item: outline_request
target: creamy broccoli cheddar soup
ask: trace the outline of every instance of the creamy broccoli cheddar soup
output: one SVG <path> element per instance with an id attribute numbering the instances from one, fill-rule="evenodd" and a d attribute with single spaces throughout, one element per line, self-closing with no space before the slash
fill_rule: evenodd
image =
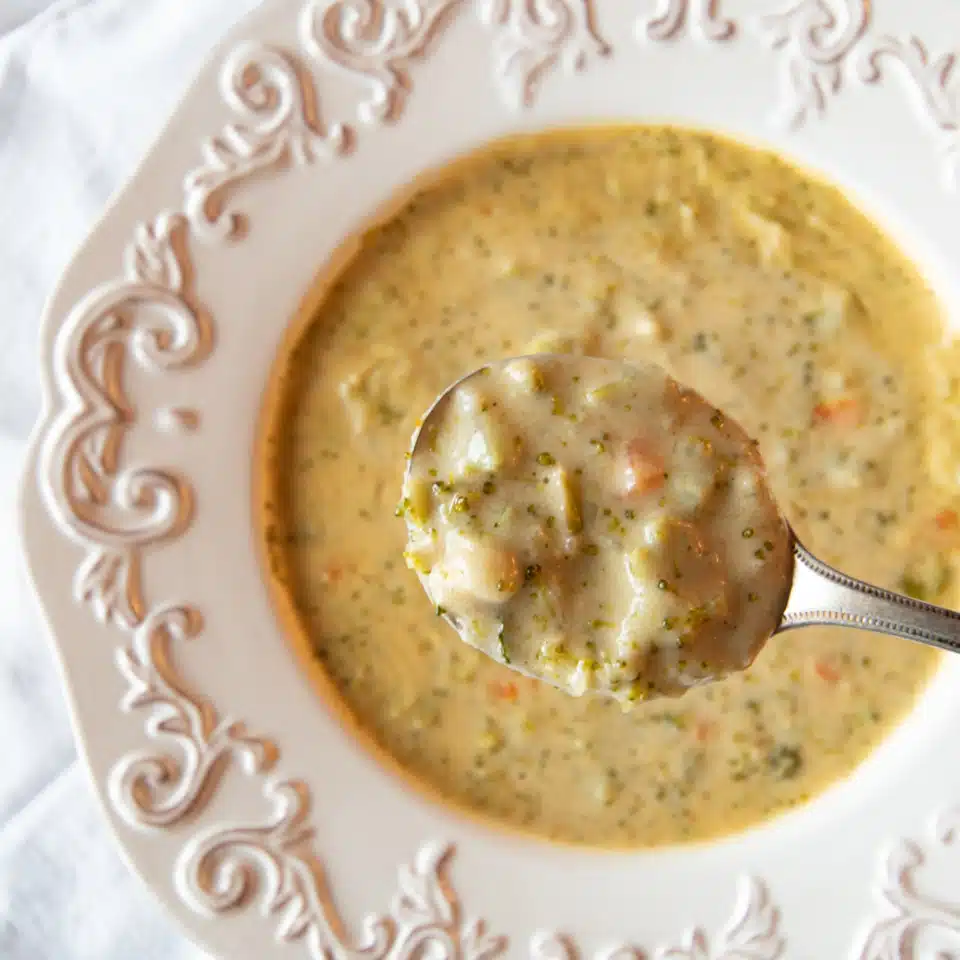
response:
<path id="1" fill-rule="evenodd" d="M 953 602 L 960 532 L 957 449 L 959 350 L 944 343 L 940 305 L 913 265 L 842 194 L 772 155 L 714 136 L 664 126 L 568 132 L 505 142 L 437 176 L 386 223 L 371 230 L 278 367 L 264 448 L 262 522 L 278 604 L 297 621 L 292 637 L 313 658 L 323 694 L 345 705 L 363 739 L 436 795 L 506 826 L 567 842 L 624 847 L 670 844 L 730 833 L 797 805 L 851 772 L 913 705 L 939 661 L 935 651 L 895 638 L 824 627 L 772 637 L 748 669 L 670 700 L 643 701 L 627 711 L 611 697 L 579 697 L 520 675 L 462 642 L 436 610 L 403 558 L 407 530 L 397 511 L 409 441 L 419 417 L 449 384 L 485 363 L 528 353 L 569 353 L 659 365 L 740 423 L 757 440 L 776 499 L 801 540 L 827 561 L 862 578 L 949 605 Z"/>
<path id="2" fill-rule="evenodd" d="M 517 670 L 579 695 L 592 690 L 629 703 L 673 695 L 747 667 L 777 625 L 786 599 L 792 565 L 790 536 L 769 490 L 756 445 L 737 424 L 656 366 L 568 356 L 541 355 L 485 366 L 443 395 L 418 433 L 403 488 L 402 510 L 409 530 L 406 563 L 419 574 L 432 601 L 466 642 Z"/>

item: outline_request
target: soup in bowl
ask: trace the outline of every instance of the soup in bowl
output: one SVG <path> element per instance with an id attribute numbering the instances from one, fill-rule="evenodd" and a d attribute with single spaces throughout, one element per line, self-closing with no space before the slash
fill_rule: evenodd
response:
<path id="1" fill-rule="evenodd" d="M 947 605 L 953 601 L 960 539 L 960 507 L 954 494 L 956 409 L 941 386 L 956 349 L 944 344 L 941 305 L 920 272 L 881 230 L 835 189 L 777 156 L 707 133 L 659 125 L 566 131 L 500 142 L 434 177 L 385 223 L 372 229 L 277 369 L 261 525 L 274 582 L 297 611 L 297 630 L 329 679 L 329 691 L 394 764 L 459 808 L 551 840 L 608 847 L 647 847 L 703 840 L 748 827 L 805 802 L 854 770 L 914 705 L 940 661 L 937 652 L 895 638 L 825 627 L 773 637 L 748 669 L 669 701 L 580 697 L 526 677 L 461 642 L 430 602 L 403 557 L 407 533 L 398 506 L 409 441 L 419 416 L 447 385 L 486 362 L 529 353 L 570 354 L 656 364 L 739 421 L 758 444 L 774 494 L 797 535 L 825 560 L 863 579 Z"/>

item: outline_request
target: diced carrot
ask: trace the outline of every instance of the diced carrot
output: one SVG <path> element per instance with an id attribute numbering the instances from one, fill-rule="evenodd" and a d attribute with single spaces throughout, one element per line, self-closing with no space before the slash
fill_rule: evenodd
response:
<path id="1" fill-rule="evenodd" d="M 496 681 L 489 684 L 489 692 L 492 697 L 499 700 L 514 702 L 518 699 L 519 691 L 517 684 L 511 681 L 507 682 Z"/>
<path id="2" fill-rule="evenodd" d="M 815 405 L 813 409 L 813 418 L 816 423 L 826 424 L 843 427 L 854 427 L 859 425 L 861 421 L 861 406 L 858 400 L 852 397 L 848 397 L 830 402 L 822 402 Z"/>
<path id="3" fill-rule="evenodd" d="M 695 731 L 695 736 L 697 741 L 701 743 L 705 742 L 712 736 L 713 725 L 706 721 L 701 721 L 696 722 Z"/>
<path id="4" fill-rule="evenodd" d="M 817 660 L 814 665 L 814 670 L 817 676 L 831 686 L 836 684 L 840 679 L 840 673 L 836 668 L 827 662 L 822 660 Z"/>
<path id="5" fill-rule="evenodd" d="M 946 531 L 956 530 L 960 524 L 960 517 L 956 510 L 948 508 L 941 511 L 936 515 L 935 520 L 936 525 L 939 530 Z"/>
<path id="6" fill-rule="evenodd" d="M 648 493 L 661 487 L 665 481 L 663 457 L 642 439 L 635 439 L 625 444 L 623 456 L 623 490 L 626 495 L 636 495 Z"/>
<path id="7" fill-rule="evenodd" d="M 355 572 L 355 568 L 351 565 L 331 564 L 326 567 L 321 575 L 322 582 L 332 585 L 339 583 L 342 581 L 347 573 Z"/>

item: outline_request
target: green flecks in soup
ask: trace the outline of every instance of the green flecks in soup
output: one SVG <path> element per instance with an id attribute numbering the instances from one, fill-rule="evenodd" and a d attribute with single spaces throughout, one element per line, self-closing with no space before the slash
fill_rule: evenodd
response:
<path id="1" fill-rule="evenodd" d="M 947 603 L 953 598 L 958 542 L 955 348 L 942 348 L 939 303 L 911 263 L 836 190 L 809 178 L 778 158 L 720 138 L 660 126 L 566 133 L 505 143 L 459 166 L 408 203 L 392 221 L 372 231 L 283 365 L 264 524 L 272 565 L 318 658 L 353 715 L 404 768 L 457 804 L 541 835 L 573 842 L 622 846 L 668 844 L 731 832 L 805 801 L 857 765 L 913 703 L 939 660 L 935 652 L 894 638 L 825 629 L 773 638 L 746 672 L 691 691 L 678 700 L 640 703 L 627 713 L 613 700 L 575 697 L 521 676 L 460 642 L 403 561 L 406 527 L 396 515 L 407 446 L 417 419 L 444 387 L 486 361 L 529 353 L 571 353 L 657 363 L 741 423 L 757 440 L 777 500 L 802 539 L 827 560 L 866 579 Z M 619 453 L 600 433 L 589 447 L 599 459 Z M 746 527 L 737 534 L 763 552 L 763 537 Z M 449 508 L 466 521 L 472 508 L 469 498 Z M 531 563 L 521 577 L 534 583 L 544 574 Z M 550 414 L 565 417 L 564 396 L 556 396 Z"/>
<path id="2" fill-rule="evenodd" d="M 404 514 L 410 538 L 404 555 L 435 605 L 445 609 L 462 640 L 517 670 L 578 695 L 590 692 L 610 696 L 627 705 L 661 696 L 678 696 L 693 687 L 747 668 L 779 622 L 786 600 L 792 568 L 791 538 L 770 492 L 756 444 L 735 422 L 656 366 L 563 355 L 536 355 L 482 367 L 440 399 L 420 429 L 404 481 Z"/>

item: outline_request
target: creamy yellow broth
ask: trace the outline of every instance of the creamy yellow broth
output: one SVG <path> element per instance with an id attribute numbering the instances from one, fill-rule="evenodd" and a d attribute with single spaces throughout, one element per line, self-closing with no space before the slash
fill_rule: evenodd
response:
<path id="1" fill-rule="evenodd" d="M 437 610 L 468 644 L 530 677 L 547 681 L 576 696 L 592 691 L 630 704 L 660 696 L 675 696 L 749 666 L 781 618 L 792 573 L 791 537 L 769 488 L 756 444 L 739 425 L 658 367 L 586 357 L 542 354 L 489 365 L 454 386 L 434 406 L 418 432 L 403 486 L 402 512 L 410 535 L 404 560 L 417 573 Z"/>
<path id="2" fill-rule="evenodd" d="M 417 418 L 446 385 L 488 360 L 527 353 L 567 351 L 658 363 L 739 421 L 759 442 L 775 493 L 799 536 L 824 559 L 867 580 L 950 603 L 959 521 L 955 501 L 957 384 L 937 347 L 942 332 L 939 304 L 915 268 L 839 193 L 773 156 L 711 135 L 660 127 L 578 131 L 505 143 L 453 169 L 407 204 L 391 222 L 371 231 L 280 369 L 266 458 L 263 526 L 276 586 L 296 610 L 300 630 L 354 718 L 402 768 L 460 806 L 545 837 L 596 845 L 633 846 L 676 843 L 734 831 L 803 802 L 851 771 L 913 704 L 939 660 L 934 651 L 894 638 L 826 629 L 775 637 L 747 672 L 691 691 L 675 703 L 652 701 L 625 712 L 612 700 L 574 697 L 516 674 L 458 641 L 404 565 L 405 524 L 395 516 L 406 449 Z"/>

